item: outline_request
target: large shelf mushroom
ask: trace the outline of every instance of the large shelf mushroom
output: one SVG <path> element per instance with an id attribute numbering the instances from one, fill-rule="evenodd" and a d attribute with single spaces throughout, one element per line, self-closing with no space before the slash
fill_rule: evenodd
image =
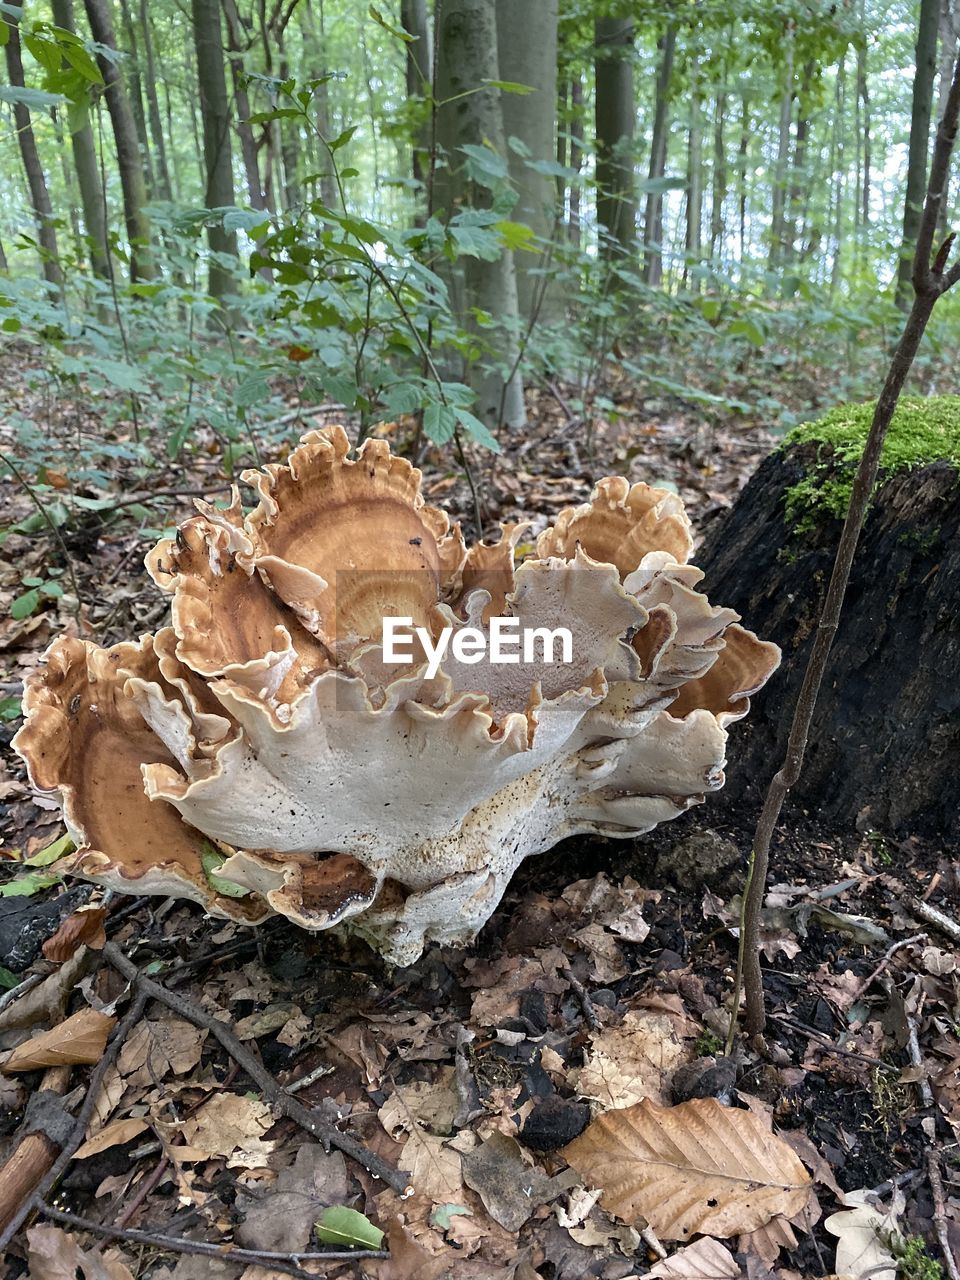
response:
<path id="1" fill-rule="evenodd" d="M 148 571 L 171 598 L 171 627 L 110 649 L 66 637 L 55 641 L 24 691 L 25 722 L 14 742 L 37 789 L 58 794 L 76 847 L 69 870 L 125 893 L 174 894 L 200 902 L 212 913 L 254 923 L 277 911 L 309 930 L 348 924 L 395 963 L 414 961 L 427 941 L 467 943 L 490 916 L 520 861 L 578 832 L 630 838 L 682 813 L 723 785 L 727 731 L 779 663 L 779 653 L 698 592 L 689 522 L 675 494 L 618 479 L 601 481 L 589 503 L 565 510 L 537 541 L 536 555 L 513 566 L 521 526 L 505 526 L 499 543 L 465 546 L 458 527 L 421 498 L 419 472 L 379 440 L 368 440 L 353 459 L 342 428 L 307 434 L 286 463 L 243 476 L 260 494 L 256 508 L 244 517 L 238 496 L 226 511 L 205 506 L 147 556 Z M 572 637 L 570 662 L 458 662 L 449 651 L 432 677 L 420 657 L 404 667 L 387 661 L 381 634 L 386 616 L 407 618 L 428 638 L 470 627 L 488 633 L 493 617 L 515 617 L 521 633 L 566 626 Z"/>

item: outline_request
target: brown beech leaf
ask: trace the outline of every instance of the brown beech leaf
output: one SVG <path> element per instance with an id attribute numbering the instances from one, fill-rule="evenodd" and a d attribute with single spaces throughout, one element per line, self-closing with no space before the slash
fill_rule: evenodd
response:
<path id="1" fill-rule="evenodd" d="M 106 941 L 104 924 L 107 914 L 106 909 L 98 907 L 81 907 L 63 920 L 55 933 L 43 943 L 42 951 L 45 958 L 54 963 L 63 963 L 71 957 L 82 944 L 94 950 L 101 950 Z"/>
<path id="2" fill-rule="evenodd" d="M 668 1258 L 656 1263 L 646 1274 L 659 1280 L 739 1280 L 742 1274 L 740 1266 L 726 1248 L 710 1237 L 705 1237 L 692 1244 L 678 1250 Z"/>
<path id="3" fill-rule="evenodd" d="M 146 1121 L 140 1118 L 130 1117 L 109 1123 L 84 1142 L 73 1156 L 75 1160 L 85 1159 L 111 1147 L 124 1144 L 145 1131 L 148 1127 Z"/>
<path id="4" fill-rule="evenodd" d="M 51 1029 L 36 1036 L 15 1048 L 0 1068 L 4 1074 L 14 1074 L 51 1066 L 96 1063 L 102 1056 L 109 1033 L 116 1023 L 116 1019 L 91 1008 L 85 1008 Z"/>
<path id="5" fill-rule="evenodd" d="M 687 1240 L 700 1233 L 723 1238 L 756 1230 L 779 1214 L 790 1217 L 800 1212 L 811 1194 L 811 1178 L 797 1156 L 783 1140 L 773 1135 L 763 1117 L 749 1111 L 725 1107 L 708 1097 L 665 1108 L 646 1100 L 628 1108 L 611 1110 L 595 1119 L 562 1153 L 567 1160 L 588 1182 L 602 1190 L 601 1204 L 611 1213 L 629 1223 L 642 1217 L 662 1240 Z"/>

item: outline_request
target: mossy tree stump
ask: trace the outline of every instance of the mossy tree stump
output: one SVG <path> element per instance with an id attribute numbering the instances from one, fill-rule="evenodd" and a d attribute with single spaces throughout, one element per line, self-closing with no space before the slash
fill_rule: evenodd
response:
<path id="1" fill-rule="evenodd" d="M 835 826 L 955 838 L 960 836 L 960 397 L 905 398 L 893 421 L 883 455 L 881 476 L 856 556 L 843 613 L 814 720 L 803 775 L 790 800 Z M 756 700 L 748 720 L 732 728 L 727 794 L 732 799 L 760 795 L 783 758 L 789 726 L 830 575 L 852 476 L 872 417 L 873 405 L 846 407 L 792 433 L 783 447 L 764 461 L 727 518 L 711 534 L 697 558 L 706 573 L 703 589 L 738 608 L 750 628 L 782 645 L 783 666 Z"/>

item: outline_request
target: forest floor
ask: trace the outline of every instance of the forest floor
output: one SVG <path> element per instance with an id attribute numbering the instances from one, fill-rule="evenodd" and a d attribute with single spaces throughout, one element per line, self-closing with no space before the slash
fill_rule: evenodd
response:
<path id="1" fill-rule="evenodd" d="M 936 1280 L 937 1230 L 960 1255 L 960 938 L 957 869 L 945 847 L 821 829 L 807 816 L 789 814 L 777 831 L 764 923 L 768 1028 L 765 1052 L 724 1044 L 734 980 L 739 904 L 755 814 L 710 803 L 638 841 L 573 840 L 523 865 L 494 917 L 469 949 L 430 948 L 414 967 L 392 970 L 357 940 L 299 932 L 278 918 L 254 931 L 215 921 L 185 902 L 103 897 L 89 886 L 44 885 L 43 853 L 63 832 L 58 810 L 31 797 L 19 761 L 7 752 L 0 778 L 0 879 L 34 876 L 34 893 L 0 897 L 0 957 L 15 988 L 0 1000 L 0 1051 L 49 1026 L 58 1067 L 42 1078 L 78 1109 L 95 1072 L 63 1027 L 66 1012 L 111 1006 L 127 985 L 102 949 L 105 937 L 172 996 L 150 1002 L 96 1082 L 93 1115 L 81 1147 L 41 1216 L 12 1243 L 5 1274 L 46 1280 L 320 1275 L 392 1280 L 577 1280 L 581 1277 L 866 1277 Z M 561 1151 L 597 1111 L 642 1100 L 699 1109 L 712 1097 L 778 1134 L 809 1170 L 815 1193 L 756 1231 L 709 1229 L 694 1243 L 659 1240 L 655 1228 L 623 1224 L 568 1168 Z M 581 423 L 557 387 L 530 396 L 531 428 L 498 459 L 469 455 L 486 532 L 494 520 L 527 517 L 542 526 L 564 505 L 584 500 L 597 477 L 619 472 L 678 489 L 700 533 L 729 506 L 774 439 L 759 423 L 715 419 L 669 397 L 634 403 L 628 384 L 606 388 L 617 418 Z M 214 451 L 158 467 L 148 482 L 119 468 L 108 487 L 83 492 L 126 505 L 92 511 L 61 526 L 59 537 L 11 532 L 0 549 L 0 677 L 8 703 L 52 636 L 66 629 L 108 643 L 159 626 L 165 606 L 139 566 L 158 518 L 131 500 L 148 491 L 171 521 L 189 514 L 189 493 L 224 496 L 225 475 Z M 272 1080 L 391 1169 L 409 1173 L 415 1194 L 405 1197 L 356 1160 L 313 1140 L 265 1101 L 263 1085 L 215 1034 L 227 1016 L 236 1038 Z M 423 459 L 428 500 L 473 521 L 472 488 L 447 456 L 428 449 Z M 41 1071 L 24 1069 L 0 1077 L 0 1160 L 13 1150 Z M 8 605 L 67 553 L 77 588 L 17 620 Z M 97 430 L 99 414 L 78 404 L 65 411 L 38 404 L 56 457 L 68 457 L 72 437 Z M 318 1243 L 313 1224 L 330 1205 L 353 1206 L 386 1232 L 380 1258 L 376 1234 L 339 1222 L 340 1245 Z M 4 483 L 5 522 L 32 516 L 31 496 Z M 347 1251 L 362 1238 L 369 1256 L 297 1262 L 296 1254 Z M 0 389 L 24 397 L 17 370 L 0 363 Z M 943 1185 L 930 1187 L 930 1151 L 942 1152 Z M 69 496 L 72 477 L 51 465 L 46 480 Z M 218 1256 L 185 1253 L 186 1242 L 212 1242 Z M 310 427 L 337 419 L 334 409 L 310 416 Z M 75 950 L 83 914 L 86 920 L 88 947 Z M 390 435 L 395 448 L 411 433 L 402 423 Z M 111 1240 L 109 1228 L 146 1235 Z"/>

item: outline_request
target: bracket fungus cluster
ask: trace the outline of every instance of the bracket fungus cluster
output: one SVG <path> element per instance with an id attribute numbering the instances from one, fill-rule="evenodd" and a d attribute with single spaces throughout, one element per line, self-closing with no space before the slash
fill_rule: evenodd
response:
<path id="1" fill-rule="evenodd" d="M 76 846 L 68 870 L 118 891 L 190 897 L 215 914 L 255 924 L 275 912 L 312 931 L 346 923 L 395 963 L 411 963 L 429 940 L 463 944 L 489 919 L 519 861 L 579 832 L 630 838 L 682 813 L 723 784 L 727 731 L 779 663 L 779 650 L 738 625 L 738 614 L 711 604 L 697 589 L 689 521 L 676 494 L 613 477 L 598 484 L 589 503 L 565 510 L 515 567 L 523 525 L 504 526 L 499 543 L 465 546 L 459 528 L 420 496 L 420 472 L 378 440 L 368 440 L 352 459 L 346 434 L 337 428 L 307 435 L 284 464 L 245 474 L 260 500 L 246 516 L 237 495 L 225 511 L 205 505 L 149 554 L 146 568 L 171 599 L 171 626 L 109 649 L 68 636 L 56 640 L 25 688 L 25 723 L 14 741 L 36 788 L 58 795 Z M 496 662 L 481 648 L 458 660 L 451 645 L 432 676 L 415 636 L 484 632 L 493 618 L 513 618 L 523 637 L 565 627 L 571 639 L 569 661 L 524 661 Z M 383 618 L 409 622 L 410 661 L 400 667 L 385 660 Z"/>

